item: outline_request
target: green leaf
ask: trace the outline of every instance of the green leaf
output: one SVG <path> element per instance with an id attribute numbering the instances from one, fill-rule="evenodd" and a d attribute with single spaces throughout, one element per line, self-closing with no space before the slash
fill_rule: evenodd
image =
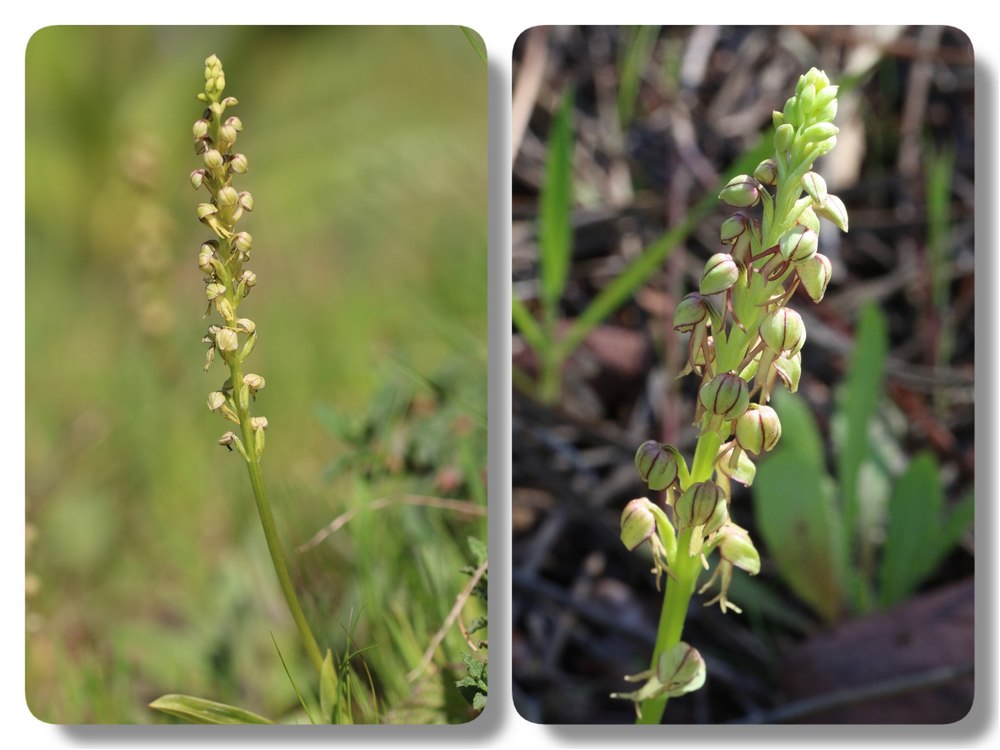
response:
<path id="1" fill-rule="evenodd" d="M 839 480 L 843 501 L 843 511 L 848 557 L 853 557 L 854 540 L 860 515 L 859 505 L 861 497 L 858 491 L 858 474 L 861 466 L 870 453 L 869 426 L 875 415 L 883 393 L 883 380 L 888 342 L 887 324 L 883 314 L 876 306 L 869 304 L 861 311 L 855 335 L 855 345 L 851 355 L 846 385 L 842 394 L 842 409 L 845 420 L 844 440 L 840 448 L 839 465 Z"/>
<path id="2" fill-rule="evenodd" d="M 480 711 L 484 709 L 487 703 L 487 695 L 481 692 L 477 692 L 473 697 L 472 706 L 475 710 L 479 710 Z"/>
<path id="3" fill-rule="evenodd" d="M 802 398 L 798 398 L 788 393 L 783 389 L 778 389 L 772 396 L 772 405 L 778 415 L 782 428 L 782 436 L 779 446 L 780 451 L 794 453 L 802 462 L 818 471 L 823 471 L 825 467 L 823 442 L 818 428 L 808 405 Z"/>
<path id="4" fill-rule="evenodd" d="M 619 66 L 620 76 L 617 100 L 620 124 L 623 131 L 627 130 L 634 114 L 643 74 L 648 65 L 653 53 L 660 26 L 636 26 L 623 29 L 627 38 Z"/>
<path id="5" fill-rule="evenodd" d="M 574 109 L 573 91 L 567 91 L 555 116 L 548 142 L 544 181 L 540 195 L 539 232 L 540 269 L 542 298 L 549 320 L 556 320 L 558 304 L 568 276 L 571 257 L 571 224 L 573 139 L 571 120 Z"/>
<path id="6" fill-rule="evenodd" d="M 971 493 L 963 499 L 945 520 L 943 511 L 944 503 L 940 474 L 937 463 L 932 455 L 925 452 L 916 456 L 894 486 L 889 505 L 889 518 L 880 571 L 880 605 L 886 607 L 903 600 L 915 591 L 923 580 L 935 571 L 944 557 L 972 521 L 974 510 L 974 497 Z"/>
<path id="7" fill-rule="evenodd" d="M 148 704 L 151 708 L 196 724 L 274 724 L 274 722 L 244 709 L 201 698 L 177 694 L 167 694 Z"/>
<path id="8" fill-rule="evenodd" d="M 334 711 L 337 705 L 338 698 L 337 687 L 337 680 L 331 652 L 328 648 L 320 674 L 320 707 L 323 718 L 328 722 L 335 723 Z"/>
<path id="9" fill-rule="evenodd" d="M 833 482 L 825 472 L 803 461 L 798 451 L 780 448 L 760 464 L 753 487 L 755 518 L 769 557 L 774 561 L 783 580 L 802 600 L 828 622 L 834 621 L 843 608 L 845 589 L 844 529 L 833 500 Z"/>

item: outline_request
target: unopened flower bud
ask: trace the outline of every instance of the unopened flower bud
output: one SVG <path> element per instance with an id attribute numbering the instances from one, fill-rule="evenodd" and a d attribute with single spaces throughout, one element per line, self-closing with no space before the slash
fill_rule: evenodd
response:
<path id="1" fill-rule="evenodd" d="M 777 414 L 774 409 L 767 405 L 751 404 L 748 409 L 737 421 L 735 431 L 737 443 L 743 450 L 754 454 L 758 454 L 772 450 L 777 444 L 781 436 L 781 425 Z"/>
<path id="2" fill-rule="evenodd" d="M 828 139 L 839 134 L 839 128 L 829 122 L 820 122 L 806 128 L 802 134 L 802 140 L 808 143 L 817 143 Z"/>
<path id="3" fill-rule="evenodd" d="M 231 451 L 233 449 L 233 445 L 239 440 L 233 431 L 227 431 L 217 441 L 220 446 L 224 446 Z"/>
<path id="4" fill-rule="evenodd" d="M 207 251 L 202 250 L 198 256 L 198 268 L 208 275 L 214 272 L 214 268 L 212 262 L 214 256 L 211 250 Z"/>
<path id="5" fill-rule="evenodd" d="M 246 190 L 239 193 L 239 204 L 242 209 L 248 212 L 253 212 L 254 200 L 252 194 Z"/>
<path id="6" fill-rule="evenodd" d="M 241 174 L 248 172 L 248 162 L 246 156 L 240 153 L 237 153 L 232 156 L 229 163 L 233 172 Z"/>
<path id="7" fill-rule="evenodd" d="M 815 172 L 809 171 L 802 178 L 802 186 L 806 193 L 812 198 L 816 205 L 821 205 L 825 202 L 827 195 L 827 186 L 825 180 L 822 176 Z"/>
<path id="8" fill-rule="evenodd" d="M 711 481 L 694 483 L 673 503 L 678 533 L 699 526 L 703 526 L 712 518 L 719 503 L 726 504 L 726 498 L 721 488 Z"/>
<path id="9" fill-rule="evenodd" d="M 673 320 L 673 328 L 679 332 L 689 332 L 698 324 L 705 320 L 709 314 L 709 309 L 702 295 L 698 293 L 690 293 L 684 297 L 675 309 Z"/>
<path id="10" fill-rule="evenodd" d="M 729 181 L 720 193 L 719 198 L 729 205 L 737 207 L 750 207 L 756 205 L 760 199 L 760 183 L 749 175 L 738 175 Z"/>
<path id="11" fill-rule="evenodd" d="M 209 394 L 208 399 L 208 408 L 213 412 L 221 408 L 226 403 L 226 397 L 224 393 L 220 391 L 214 391 Z"/>
<path id="12" fill-rule="evenodd" d="M 206 175 L 206 171 L 202 169 L 196 169 L 190 173 L 190 181 L 193 188 L 197 190 L 202 186 L 204 179 Z"/>
<path id="13" fill-rule="evenodd" d="M 782 112 L 777 110 L 772 110 L 772 122 L 774 127 L 778 128 L 785 123 L 784 116 Z"/>
<path id="14" fill-rule="evenodd" d="M 815 106 L 816 90 L 813 85 L 809 84 L 803 88 L 801 92 L 797 94 L 799 102 L 799 106 L 804 118 L 808 118 L 813 112 Z"/>
<path id="15" fill-rule="evenodd" d="M 196 140 L 204 137 L 208 134 L 209 128 L 209 122 L 204 119 L 198 119 L 193 126 L 193 136 Z"/>
<path id="16" fill-rule="evenodd" d="M 625 507 L 622 513 L 620 523 L 621 530 L 620 537 L 623 544 L 630 551 L 634 551 L 656 533 L 656 518 L 650 507 L 650 501 L 645 498 L 637 498 L 629 502 Z"/>
<path id="17" fill-rule="evenodd" d="M 236 206 L 239 202 L 239 193 L 232 187 L 227 185 L 219 190 L 217 197 L 218 205 L 230 209 Z"/>
<path id="18" fill-rule="evenodd" d="M 730 245 L 736 242 L 736 240 L 746 232 L 748 227 L 749 219 L 746 213 L 741 211 L 733 214 L 722 223 L 720 233 L 720 239 L 723 244 Z"/>
<path id="19" fill-rule="evenodd" d="M 699 290 L 702 295 L 713 295 L 729 289 L 735 285 L 739 278 L 740 271 L 738 265 L 731 255 L 727 253 L 716 253 L 707 262 L 700 283 Z"/>
<path id="20" fill-rule="evenodd" d="M 820 224 L 819 219 L 812 207 L 806 207 L 796 220 L 796 223 L 801 225 L 817 233 L 820 231 Z"/>
<path id="21" fill-rule="evenodd" d="M 237 320 L 237 330 L 247 334 L 252 334 L 256 331 L 256 326 L 253 320 L 246 318 L 241 318 Z"/>
<path id="22" fill-rule="evenodd" d="M 219 350 L 224 352 L 235 351 L 238 347 L 238 337 L 237 333 L 233 328 L 225 327 L 219 330 L 216 334 L 216 344 Z"/>
<path id="23" fill-rule="evenodd" d="M 716 532 L 729 522 L 728 502 L 717 502 L 714 511 L 707 521 L 703 525 L 703 532 L 706 537 L 711 534 Z"/>
<path id="24" fill-rule="evenodd" d="M 224 125 L 220 127 L 219 136 L 221 143 L 226 146 L 230 146 L 236 142 L 237 138 L 237 132 L 235 128 L 230 125 Z"/>
<path id="25" fill-rule="evenodd" d="M 835 195 L 828 194 L 824 203 L 819 206 L 817 210 L 820 216 L 828 219 L 836 226 L 844 232 L 848 232 L 848 215 L 846 209 L 842 200 Z"/>
<path id="26" fill-rule="evenodd" d="M 830 85 L 829 79 L 825 72 L 815 67 L 811 67 L 805 74 L 801 75 L 796 85 L 796 94 L 801 94 L 805 87 L 811 85 L 818 92 L 823 90 Z"/>
<path id="27" fill-rule="evenodd" d="M 816 254 L 818 246 L 818 233 L 802 225 L 797 224 L 779 239 L 779 250 L 783 259 L 795 262 L 801 262 Z"/>
<path id="28" fill-rule="evenodd" d="M 251 418 L 251 430 L 256 431 L 266 430 L 268 427 L 268 420 L 265 416 L 260 416 Z"/>
<path id="29" fill-rule="evenodd" d="M 754 171 L 753 177 L 763 184 L 769 186 L 774 186 L 777 179 L 777 167 L 776 162 L 772 159 L 766 159 L 759 164 Z"/>
<path id="30" fill-rule="evenodd" d="M 796 271 L 802 285 L 811 299 L 818 304 L 823 298 L 832 274 L 831 261 L 824 255 L 817 253 L 802 263 L 796 265 Z"/>
<path id="31" fill-rule="evenodd" d="M 789 151 L 794 140 L 795 130 L 794 126 L 787 122 L 777 127 L 774 138 L 774 145 L 775 149 L 779 154 L 783 154 Z"/>
<path id="32" fill-rule="evenodd" d="M 251 288 L 255 286 L 257 282 L 257 275 L 251 270 L 247 269 L 242 272 L 239 281 L 248 288 Z"/>
<path id="33" fill-rule="evenodd" d="M 736 374 L 731 372 L 718 374 L 699 389 L 699 401 L 709 414 L 719 416 L 728 421 L 736 419 L 746 411 L 749 403 L 749 388 L 747 382 Z"/>
<path id="34" fill-rule="evenodd" d="M 231 127 L 235 130 L 239 132 L 243 132 L 243 125 L 241 119 L 237 116 L 231 116 L 225 121 L 225 125 Z"/>
<path id="35" fill-rule="evenodd" d="M 206 167 L 212 170 L 218 170 L 223 166 L 224 160 L 222 154 L 216 149 L 212 148 L 205 151 L 203 157 Z"/>
<path id="36" fill-rule="evenodd" d="M 646 482 L 650 489 L 656 491 L 664 490 L 674 484 L 678 477 L 678 460 L 675 447 L 649 440 L 639 446 L 635 456 L 635 463 L 641 478 Z"/>
<path id="37" fill-rule="evenodd" d="M 806 330 L 800 315 L 794 309 L 783 307 L 766 314 L 760 325 L 759 332 L 764 342 L 773 352 L 794 354 L 800 351 L 806 339 Z"/>

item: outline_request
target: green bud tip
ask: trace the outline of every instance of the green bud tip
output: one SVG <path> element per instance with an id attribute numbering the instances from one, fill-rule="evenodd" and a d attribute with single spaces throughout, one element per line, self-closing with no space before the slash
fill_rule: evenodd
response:
<path id="1" fill-rule="evenodd" d="M 212 170 L 218 170 L 223 166 L 224 162 L 222 154 L 216 149 L 212 148 L 205 151 L 203 157 L 206 167 Z"/>
<path id="2" fill-rule="evenodd" d="M 772 159 L 766 159 L 759 164 L 754 171 L 753 177 L 763 184 L 769 186 L 775 186 L 777 179 L 777 163 Z"/>
<path id="3" fill-rule="evenodd" d="M 805 174 L 802 179 L 802 187 L 817 205 L 822 205 L 825 201 L 827 197 L 827 186 L 824 178 L 820 175 L 811 171 Z"/>
<path id="4" fill-rule="evenodd" d="M 239 204 L 239 193 L 232 187 L 227 185 L 219 190 L 217 196 L 218 205 L 229 209 L 233 208 Z"/>

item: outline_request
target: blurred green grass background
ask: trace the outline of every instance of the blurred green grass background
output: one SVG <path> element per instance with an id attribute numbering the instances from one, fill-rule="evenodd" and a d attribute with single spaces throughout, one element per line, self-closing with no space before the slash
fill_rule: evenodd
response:
<path id="1" fill-rule="evenodd" d="M 256 320 L 260 337 L 250 368 L 268 379 L 256 410 L 271 420 L 264 469 L 280 531 L 289 551 L 341 513 L 394 493 L 429 494 L 484 501 L 487 292 L 487 69 L 459 28 L 266 28 L 49 27 L 34 34 L 26 53 L 26 480 L 27 700 L 36 717 L 58 723 L 164 722 L 145 705 L 165 692 L 184 692 L 239 705 L 275 718 L 293 716 L 297 703 L 268 633 L 272 632 L 301 688 L 315 689 L 267 557 L 243 465 L 214 443 L 227 426 L 205 408 L 205 397 L 225 379 L 219 364 L 202 374 L 205 300 L 195 255 L 209 232 L 197 222 L 188 173 L 199 165 L 190 137 L 205 56 L 219 55 L 245 127 L 236 148 L 247 155 L 251 169 L 237 184 L 255 195 L 256 210 L 240 224 L 255 235 L 252 267 L 260 282 L 240 312 Z M 436 509 L 396 506 L 362 514 L 317 548 L 292 557 L 293 574 L 319 640 L 337 652 L 364 648 L 363 721 L 465 721 L 452 686 L 467 643 L 453 627 L 429 670 L 412 684 L 407 679 L 468 578 L 461 567 L 475 562 L 466 537 L 485 539 L 485 517 Z M 443 424 L 421 463 L 406 453 L 431 415 Z M 371 416 L 385 399 L 400 405 L 387 423 Z M 372 445 L 368 463 L 342 461 Z M 365 429 L 331 430 L 330 419 Z"/>

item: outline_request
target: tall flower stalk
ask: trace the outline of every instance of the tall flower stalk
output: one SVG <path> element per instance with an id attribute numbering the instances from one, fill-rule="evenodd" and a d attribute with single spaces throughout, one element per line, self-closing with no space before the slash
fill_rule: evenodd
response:
<path id="1" fill-rule="evenodd" d="M 253 197 L 248 191 L 239 191 L 232 185 L 234 177 L 248 172 L 247 156 L 233 150 L 243 125 L 239 117 L 226 114 L 239 101 L 233 96 L 222 96 L 227 84 L 219 57 L 212 55 L 205 60 L 205 87 L 196 97 L 207 105 L 203 114 L 193 125 L 195 152 L 202 157 L 204 166 L 191 172 L 191 183 L 195 189 L 205 188 L 210 198 L 197 206 L 198 219 L 211 230 L 214 236 L 202 244 L 198 256 L 198 266 L 205 274 L 205 290 L 208 303 L 207 316 L 214 309 L 222 323 L 210 325 L 203 342 L 208 345 L 205 371 L 218 356 L 229 371 L 229 376 L 219 389 L 208 394 L 208 408 L 237 426 L 238 431 L 226 431 L 218 441 L 220 445 L 238 453 L 245 462 L 270 556 L 282 591 L 307 653 L 318 671 L 323 671 L 324 659 L 294 589 L 263 482 L 261 463 L 268 421 L 266 417 L 252 415 L 252 404 L 266 383 L 261 375 L 245 371 L 245 363 L 257 343 L 257 326 L 252 320 L 239 316 L 239 308 L 257 282 L 256 274 L 245 267 L 253 251 L 253 238 L 248 232 L 236 230 L 238 221 L 255 207 Z"/>
<path id="2" fill-rule="evenodd" d="M 621 517 L 622 542 L 631 550 L 648 543 L 652 551 L 657 584 L 665 577 L 667 585 L 650 669 L 624 679 L 644 682 L 637 691 L 612 696 L 635 701 L 639 724 L 659 724 L 668 700 L 700 688 L 705 679 L 705 664 L 697 650 L 681 640 L 686 614 L 700 574 L 712 552 L 719 552 L 715 569 L 699 593 L 718 584 L 718 592 L 707 604 L 718 604 L 723 611 L 741 611 L 727 596 L 735 568 L 755 576 L 760 570 L 760 557 L 747 531 L 732 521 L 730 504 L 733 481 L 749 486 L 757 472 L 752 458 L 772 449 L 781 437 L 780 419 L 767 402 L 778 383 L 797 391 L 806 332 L 801 316 L 786 305 L 800 286 L 815 303 L 823 298 L 831 273 L 830 260 L 817 252 L 821 216 L 846 232 L 849 224 L 843 201 L 828 192 L 824 179 L 812 170 L 814 162 L 836 145 L 837 86 L 815 67 L 801 77 L 782 112 L 774 112 L 774 157 L 760 163 L 752 175 L 737 175 L 721 190 L 720 199 L 739 210 L 721 224 L 720 241 L 727 249 L 712 256 L 705 265 L 698 291 L 685 296 L 675 311 L 674 329 L 690 334 L 686 370 L 701 377 L 694 423 L 701 429 L 690 468 L 677 448 L 649 440 L 636 453 L 636 468 L 651 490 L 665 492 L 666 509 L 644 497 L 628 503 Z M 760 206 L 759 219 L 748 210 Z"/>

